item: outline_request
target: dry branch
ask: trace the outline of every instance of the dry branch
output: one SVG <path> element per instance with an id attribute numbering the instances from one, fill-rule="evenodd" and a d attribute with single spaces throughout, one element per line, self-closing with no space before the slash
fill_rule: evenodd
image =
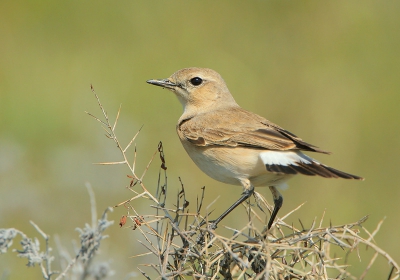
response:
<path id="1" fill-rule="evenodd" d="M 399 279 L 399 266 L 385 251 L 378 247 L 373 238 L 381 227 L 381 221 L 371 235 L 364 227 L 367 217 L 363 217 L 359 221 L 345 225 L 322 227 L 325 210 L 319 223 L 314 220 L 309 229 L 299 220 L 300 227 L 284 222 L 304 204 L 300 205 L 282 217 L 277 219 L 272 230 L 260 229 L 255 226 L 255 221 L 262 222 L 266 221 L 265 207 L 270 213 L 271 207 L 260 194 L 255 193 L 255 205 L 249 203 L 245 208 L 249 217 L 249 222 L 240 229 L 226 228 L 234 233 L 232 237 L 223 236 L 205 226 L 200 226 L 204 220 L 208 221 L 208 214 L 201 215 L 205 188 L 197 202 L 195 212 L 190 212 L 182 181 L 181 190 L 177 195 L 175 205 L 166 205 L 168 190 L 165 157 L 161 141 L 142 175 L 135 174 L 136 151 L 135 147 L 133 164 L 129 163 L 126 154 L 138 135 L 139 130 L 125 148 L 121 146 L 115 133 L 121 107 L 118 111 L 116 121 L 112 124 L 97 95 L 92 88 L 104 116 L 104 121 L 90 114 L 94 118 L 101 123 L 106 131 L 106 136 L 114 141 L 121 153 L 123 160 L 103 164 L 124 164 L 128 166 L 132 180 L 129 189 L 136 193 L 133 197 L 118 204 L 114 207 L 125 206 L 130 223 L 129 227 L 139 230 L 143 237 L 139 242 L 150 252 L 146 254 L 139 254 L 133 257 L 138 257 L 150 254 L 154 256 L 154 262 L 144 264 L 138 269 L 146 279 L 152 279 L 151 273 L 155 273 L 157 279 L 306 279 L 362 279 L 372 270 L 377 258 L 384 258 L 389 264 L 388 270 L 390 273 L 388 279 Z M 143 182 L 145 175 L 157 152 L 159 153 L 161 162 L 159 172 L 158 188 L 154 194 L 148 191 Z M 349 254 L 361 254 L 363 245 L 374 252 L 371 258 L 361 257 L 361 261 L 365 268 L 359 277 L 350 269 L 351 265 L 347 262 Z M 139 199 L 150 199 L 152 205 L 147 213 L 137 213 L 133 203 Z M 140 184 L 141 191 L 133 191 L 132 186 Z"/>

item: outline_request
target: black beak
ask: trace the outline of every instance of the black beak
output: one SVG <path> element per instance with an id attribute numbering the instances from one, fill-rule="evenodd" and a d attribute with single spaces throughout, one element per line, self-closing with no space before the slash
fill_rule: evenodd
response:
<path id="1" fill-rule="evenodd" d="M 161 80 L 148 80 L 147 83 L 158 86 L 165 88 L 172 89 L 178 86 L 169 80 L 167 79 L 163 79 Z"/>

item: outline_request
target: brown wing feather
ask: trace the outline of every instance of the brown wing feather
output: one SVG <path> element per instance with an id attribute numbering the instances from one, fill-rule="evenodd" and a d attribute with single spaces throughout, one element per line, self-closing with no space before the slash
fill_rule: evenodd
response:
<path id="1" fill-rule="evenodd" d="M 324 153 L 329 153 L 305 142 L 300 138 L 256 114 L 247 111 L 238 107 L 233 108 L 227 108 L 207 113 L 207 115 L 199 115 L 181 120 L 177 126 L 177 130 L 179 137 L 185 139 L 198 146 L 210 146 L 214 145 L 235 147 L 236 146 L 243 146 L 273 150 L 303 150 Z"/>

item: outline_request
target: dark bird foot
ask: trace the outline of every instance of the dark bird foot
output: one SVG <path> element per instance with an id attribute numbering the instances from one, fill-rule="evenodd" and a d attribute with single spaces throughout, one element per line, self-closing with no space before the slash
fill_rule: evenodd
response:
<path id="1" fill-rule="evenodd" d="M 211 240 L 214 236 L 214 234 L 212 233 L 217 227 L 217 223 L 214 222 L 216 221 L 209 221 L 207 225 L 207 230 L 202 230 L 198 236 L 196 240 L 197 244 L 202 245 L 205 243 L 205 235 L 208 234 L 208 239 Z M 207 223 L 204 220 L 200 225 L 200 227 Z M 212 245 L 208 246 L 211 247 L 211 246 Z"/>

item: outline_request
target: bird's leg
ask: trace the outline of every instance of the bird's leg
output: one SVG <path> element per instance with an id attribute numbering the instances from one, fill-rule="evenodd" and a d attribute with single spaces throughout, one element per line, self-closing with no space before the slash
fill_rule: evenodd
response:
<path id="1" fill-rule="evenodd" d="M 215 220 L 211 221 L 209 225 L 209 229 L 215 230 L 216 229 L 219 222 L 224 218 L 239 205 L 251 196 L 254 192 L 254 188 L 251 184 L 250 181 L 247 180 L 243 185 L 245 189 L 240 198 L 222 214 Z M 199 244 L 203 244 L 204 242 L 204 233 L 200 233 L 197 239 L 197 243 Z M 207 221 L 203 221 L 200 225 L 200 226 L 204 225 Z M 210 238 L 211 240 L 213 236 L 210 232 Z"/>
<path id="2" fill-rule="evenodd" d="M 270 229 L 274 221 L 277 214 L 283 203 L 283 197 L 277 189 L 277 188 L 273 186 L 269 186 L 270 190 L 273 196 L 274 204 L 274 208 L 269 221 L 268 224 L 268 230 Z"/>
<path id="3" fill-rule="evenodd" d="M 219 222 L 224 218 L 232 211 L 243 202 L 249 198 L 253 193 L 254 192 L 254 188 L 250 188 L 252 189 L 247 189 L 243 192 L 241 197 L 231 206 L 222 214 L 217 219 L 213 221 L 212 226 L 216 228 Z"/>
<path id="4" fill-rule="evenodd" d="M 245 189 L 240 198 L 222 214 L 215 220 L 211 222 L 210 227 L 212 230 L 216 229 L 219 222 L 224 218 L 239 205 L 250 197 L 254 192 L 254 186 L 249 182 L 251 181 L 245 180 L 247 181 L 243 182 L 242 183 Z M 200 226 L 201 226 L 206 223 L 203 221 Z"/>

